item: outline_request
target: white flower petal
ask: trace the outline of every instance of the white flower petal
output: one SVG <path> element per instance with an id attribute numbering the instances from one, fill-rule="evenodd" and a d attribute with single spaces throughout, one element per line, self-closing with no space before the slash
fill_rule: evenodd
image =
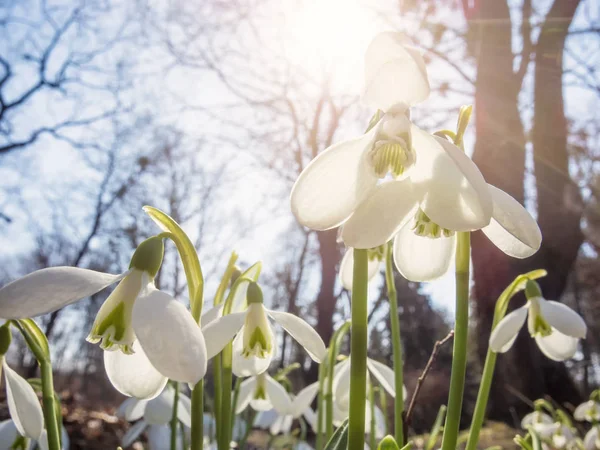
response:
<path id="1" fill-rule="evenodd" d="M 493 204 L 489 188 L 478 168 L 464 152 L 445 139 L 433 136 L 413 125 L 411 129 L 412 143 L 416 153 L 416 163 L 409 173 L 415 189 L 415 195 L 421 199 L 420 207 L 432 221 L 444 228 L 456 231 L 470 231 L 480 229 L 488 225 L 492 216 Z"/>
<path id="2" fill-rule="evenodd" d="M 173 392 L 166 388 L 161 394 L 148 402 L 144 412 L 144 420 L 151 425 L 163 425 L 169 423 L 172 417 L 174 398 Z"/>
<path id="3" fill-rule="evenodd" d="M 19 433 L 24 436 L 37 440 L 41 435 L 44 428 L 44 421 L 42 409 L 37 396 L 33 388 L 27 381 L 8 366 L 4 359 L 2 365 L 5 376 L 7 400 L 10 416 L 14 422 Z"/>
<path id="4" fill-rule="evenodd" d="M 350 361 L 349 358 L 339 365 L 339 368 L 335 374 L 332 384 L 332 388 L 335 404 L 342 410 L 347 410 L 349 406 L 350 384 Z"/>
<path id="5" fill-rule="evenodd" d="M 600 446 L 600 435 L 598 426 L 594 426 L 586 433 L 584 440 L 584 450 L 597 450 Z"/>
<path id="6" fill-rule="evenodd" d="M 293 418 L 299 418 L 310 406 L 318 392 L 318 381 L 309 385 L 302 389 L 292 401 L 291 410 Z"/>
<path id="7" fill-rule="evenodd" d="M 106 372 L 109 379 L 115 388 L 124 395 L 134 397 L 141 399 L 150 399 L 156 397 L 164 388 L 168 379 L 154 368 L 138 341 L 135 341 L 132 348 L 134 353 L 130 355 L 125 354 L 118 350 L 104 352 L 104 363 Z"/>
<path id="8" fill-rule="evenodd" d="M 124 278 L 128 274 L 113 275 L 80 268 L 60 266 L 42 269 L 29 274 L 6 285 L 0 289 L 0 317 L 7 319 L 29 318 L 51 312 L 94 294 Z"/>
<path id="9" fill-rule="evenodd" d="M 263 411 L 268 411 L 273 409 L 273 405 L 267 395 L 267 399 L 262 399 L 252 398 L 250 401 L 251 408 L 255 410 L 260 412 Z"/>
<path id="10" fill-rule="evenodd" d="M 270 310 L 267 309 L 267 314 L 287 331 L 307 352 L 312 359 L 319 363 L 327 356 L 327 350 L 323 341 L 319 335 L 308 323 L 296 316 L 289 313 Z"/>
<path id="11" fill-rule="evenodd" d="M 291 400 L 284 387 L 267 374 L 265 376 L 265 385 L 266 391 L 272 404 L 274 409 L 281 414 L 289 414 L 291 410 Z"/>
<path id="12" fill-rule="evenodd" d="M 147 434 L 149 450 L 166 450 L 171 448 L 170 445 L 171 431 L 169 425 L 152 425 L 148 427 Z M 182 439 L 181 433 L 179 431 L 177 434 L 177 450 L 183 450 Z"/>
<path id="13" fill-rule="evenodd" d="M 272 345 L 272 351 L 268 354 L 266 358 L 251 357 L 245 358 L 242 353 L 243 349 L 243 336 L 244 328 L 243 326 L 236 336 L 233 342 L 233 347 L 232 370 L 233 374 L 238 377 L 245 377 L 259 375 L 267 370 L 274 356 L 276 346 Z M 268 327 L 271 333 L 271 343 L 274 340 L 272 328 Z"/>
<path id="14" fill-rule="evenodd" d="M 9 419 L 0 422 L 0 450 L 11 450 L 12 445 L 18 436 L 18 432 L 13 420 Z"/>
<path id="15" fill-rule="evenodd" d="M 523 326 L 526 320 L 529 306 L 527 304 L 507 314 L 496 326 L 491 332 L 489 344 L 491 350 L 497 353 L 503 353 L 509 350 L 514 342 L 520 330 Z"/>
<path id="16" fill-rule="evenodd" d="M 395 398 L 396 393 L 395 386 L 395 378 L 394 371 L 390 368 L 383 364 L 379 362 L 369 358 L 367 358 L 367 366 L 370 372 L 381 385 L 391 396 Z"/>
<path id="17" fill-rule="evenodd" d="M 133 425 L 133 426 L 129 428 L 123 437 L 121 443 L 124 448 L 131 446 L 138 438 L 146 428 L 149 425 L 143 420 L 141 420 Z"/>
<path id="18" fill-rule="evenodd" d="M 587 327 L 583 319 L 580 315 L 563 303 L 540 298 L 539 303 L 542 316 L 551 326 L 567 336 L 578 338 L 585 338 L 587 331 Z"/>
<path id="19" fill-rule="evenodd" d="M 184 394 L 180 392 L 179 396 L 178 407 L 178 418 L 186 427 L 191 428 L 191 399 Z"/>
<path id="20" fill-rule="evenodd" d="M 220 317 L 221 317 L 224 305 L 224 303 L 217 306 L 212 308 L 202 315 L 200 320 L 200 324 L 202 331 L 210 323 Z"/>
<path id="21" fill-rule="evenodd" d="M 206 344 L 207 354 L 207 358 L 210 359 L 219 354 L 222 350 L 234 337 L 240 330 L 244 324 L 246 312 L 239 312 L 226 315 L 214 320 L 202 330 Z"/>
<path id="22" fill-rule="evenodd" d="M 579 339 L 561 333 L 557 330 L 553 329 L 551 334 L 545 337 L 535 336 L 535 339 L 540 349 L 545 356 L 555 361 L 563 361 L 571 358 L 576 354 Z"/>
<path id="23" fill-rule="evenodd" d="M 391 181 L 380 184 L 372 194 L 363 200 L 352 215 L 344 225 L 341 236 L 347 247 L 368 249 L 382 245 L 389 241 L 407 221 L 413 217 L 417 206 L 416 199 L 412 191 L 412 182 L 408 179 L 398 181 Z"/>
<path id="24" fill-rule="evenodd" d="M 135 303 L 132 315 L 133 328 L 140 343 L 153 366 L 165 376 L 175 381 L 195 384 L 204 377 L 207 369 L 207 351 L 202 331 L 189 312 L 184 306 L 169 295 L 150 286 L 146 291 L 142 293 Z"/>
<path id="25" fill-rule="evenodd" d="M 526 258 L 536 253 L 540 247 L 542 239 L 541 232 L 537 223 L 525 208 L 517 201 L 508 194 L 492 185 L 488 185 L 493 203 L 493 214 L 489 225 L 482 228 L 483 233 L 501 250 L 506 254 L 516 258 Z"/>
<path id="26" fill-rule="evenodd" d="M 119 407 L 116 413 L 116 416 L 130 422 L 133 422 L 139 419 L 143 416 L 145 408 L 148 402 L 147 400 L 142 400 L 132 397 L 125 400 Z"/>
<path id="27" fill-rule="evenodd" d="M 365 77 L 366 85 L 363 102 L 373 108 L 385 111 L 398 104 L 411 106 L 424 100 L 429 96 L 430 89 L 424 61 L 417 49 L 412 46 L 409 39 L 401 33 L 385 32 L 377 35 L 368 47 L 365 57 Z"/>
<path id="28" fill-rule="evenodd" d="M 537 424 L 554 424 L 553 418 L 548 415 L 542 412 L 538 411 L 533 411 L 535 412 L 530 413 L 523 417 L 521 422 L 521 426 L 523 429 L 527 429 L 527 427 Z"/>
<path id="29" fill-rule="evenodd" d="M 340 265 L 339 275 L 342 286 L 348 290 L 352 290 L 353 276 L 354 253 L 352 248 L 348 248 L 345 253 Z M 376 258 L 368 260 L 368 280 L 371 281 L 380 271 L 381 261 Z"/>
<path id="30" fill-rule="evenodd" d="M 368 160 L 368 151 L 372 146 L 380 127 L 379 123 L 367 133 L 360 137 L 333 145 L 316 157 L 301 173 L 294 185 L 291 194 L 291 209 L 299 223 L 309 228 L 317 230 L 324 230 L 336 227 L 346 221 L 361 201 L 375 188 L 378 178 L 374 172 Z"/>
<path id="31" fill-rule="evenodd" d="M 590 411 L 593 411 L 594 405 L 595 402 L 593 400 L 589 400 L 577 406 L 573 413 L 573 417 L 577 420 L 579 421 L 583 421 L 587 420 L 587 417 Z"/>
<path id="32" fill-rule="evenodd" d="M 290 415 L 280 415 L 276 420 L 271 426 L 269 431 L 273 435 L 277 435 L 280 433 L 287 434 L 290 432 L 293 420 L 293 417 Z"/>
<path id="33" fill-rule="evenodd" d="M 415 234 L 410 223 L 407 223 L 400 231 L 397 235 L 394 241 L 393 254 L 395 264 L 401 274 L 407 279 L 411 281 L 421 282 L 434 280 L 442 276 L 447 272 L 454 255 L 455 241 L 455 236 L 434 238 L 422 237 Z"/>
<path id="34" fill-rule="evenodd" d="M 256 377 L 250 377 L 243 381 L 240 385 L 236 407 L 235 411 L 237 415 L 245 409 L 252 399 L 256 386 Z"/>

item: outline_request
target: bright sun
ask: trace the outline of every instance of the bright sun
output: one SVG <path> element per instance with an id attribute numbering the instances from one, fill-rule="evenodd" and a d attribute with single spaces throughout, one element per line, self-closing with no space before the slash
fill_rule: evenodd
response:
<path id="1" fill-rule="evenodd" d="M 363 72 L 363 56 L 369 42 L 378 30 L 376 17 L 372 9 L 360 0 L 313 0 L 295 1 L 288 2 L 288 20 L 286 24 L 286 56 L 295 64 L 299 65 L 308 72 L 314 73 L 317 71 L 335 78 L 337 84 L 343 82 L 345 90 L 349 88 L 347 82 L 353 85 L 362 83 Z"/>

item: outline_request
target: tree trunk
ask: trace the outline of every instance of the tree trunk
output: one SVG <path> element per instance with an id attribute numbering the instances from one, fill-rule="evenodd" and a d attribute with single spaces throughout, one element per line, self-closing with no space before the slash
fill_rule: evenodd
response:
<path id="1" fill-rule="evenodd" d="M 337 274 L 337 267 L 340 256 L 336 241 L 337 233 L 337 229 L 317 233 L 319 245 L 319 254 L 322 268 L 321 273 L 321 281 L 319 290 L 316 301 L 317 317 L 317 323 L 316 330 L 327 346 L 333 333 L 333 318 L 336 308 L 335 285 Z"/>

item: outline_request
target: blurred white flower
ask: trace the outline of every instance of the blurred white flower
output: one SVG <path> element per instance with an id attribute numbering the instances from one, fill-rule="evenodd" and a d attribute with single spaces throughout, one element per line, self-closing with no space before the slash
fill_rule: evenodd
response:
<path id="1" fill-rule="evenodd" d="M 600 426 L 595 424 L 588 432 L 585 436 L 584 441 L 584 450 L 600 450 Z"/>
<path id="2" fill-rule="evenodd" d="M 491 334 L 489 344 L 492 351 L 502 353 L 508 351 L 515 341 L 519 331 L 527 320 L 529 333 L 536 341 L 541 351 L 549 358 L 556 361 L 562 361 L 572 357 L 576 352 L 579 339 L 585 338 L 587 331 L 586 324 L 578 314 L 567 306 L 559 302 L 547 300 L 540 296 L 529 298 L 527 304 L 506 315 L 493 330 Z"/>
<path id="3" fill-rule="evenodd" d="M 268 373 L 265 372 L 248 378 L 241 383 L 236 408 L 236 414 L 241 413 L 249 404 L 255 411 L 265 411 L 274 409 L 281 413 L 285 412 L 289 409 L 291 402 L 289 396 L 283 386 L 272 378 Z"/>
<path id="4" fill-rule="evenodd" d="M 352 248 L 348 248 L 340 264 L 339 276 L 342 286 L 346 289 L 350 291 L 352 290 L 353 278 L 354 253 Z M 383 250 L 387 246 L 382 246 L 369 250 L 368 271 L 368 280 L 371 281 L 379 272 L 381 264 L 384 258 Z"/>
<path id="5" fill-rule="evenodd" d="M 523 429 L 527 429 L 530 427 L 534 429 L 542 439 L 549 438 L 552 434 L 554 427 L 554 421 L 552 417 L 545 413 L 540 411 L 535 411 L 528 414 L 523 418 L 521 422 L 521 426 Z"/>
<path id="6" fill-rule="evenodd" d="M 16 448 L 22 448 L 15 444 L 20 443 L 19 439 L 26 439 L 17 429 L 15 422 L 11 419 L 8 419 L 0 422 L 0 450 L 13 450 Z M 32 450 L 38 449 L 45 450 L 49 448 L 46 430 L 43 430 L 41 435 L 37 440 L 33 439 L 29 441 L 29 447 L 23 447 Z M 61 450 L 69 450 L 70 446 L 70 441 L 64 427 L 61 427 Z"/>
<path id="7" fill-rule="evenodd" d="M 590 400 L 579 405 L 575 410 L 573 415 L 575 419 L 581 421 L 596 422 L 600 422 L 600 403 L 594 400 Z"/>

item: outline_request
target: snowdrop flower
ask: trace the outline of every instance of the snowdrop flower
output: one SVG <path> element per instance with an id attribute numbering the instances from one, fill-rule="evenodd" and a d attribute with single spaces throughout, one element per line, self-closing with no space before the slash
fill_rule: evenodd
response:
<path id="1" fill-rule="evenodd" d="M 133 444 L 144 431 L 146 431 L 150 447 L 157 450 L 169 447 L 171 430 L 169 426 L 172 416 L 174 401 L 174 391 L 169 386 L 156 397 L 150 400 L 130 398 L 121 404 L 116 415 L 130 422 L 137 421 L 122 438 L 122 446 L 126 448 Z M 179 421 L 186 427 L 191 427 L 191 403 L 188 397 L 180 393 L 177 411 Z M 183 448 L 181 441 L 178 445 Z M 166 441 L 166 447 L 162 443 Z"/>
<path id="2" fill-rule="evenodd" d="M 225 345 L 235 336 L 233 343 L 233 349 L 232 372 L 239 377 L 245 377 L 259 374 L 266 371 L 275 353 L 274 333 L 267 317 L 269 317 L 283 327 L 307 352 L 312 359 L 319 363 L 326 357 L 327 351 L 322 340 L 316 331 L 303 320 L 290 313 L 273 311 L 264 307 L 262 290 L 256 282 L 249 282 L 247 290 L 247 301 L 248 305 L 245 311 L 231 313 L 221 317 L 219 321 L 213 321 L 206 326 L 203 331 L 206 339 L 207 353 L 209 359 L 218 354 Z"/>
<path id="3" fill-rule="evenodd" d="M 574 356 L 577 349 L 579 339 L 585 338 L 587 331 L 586 324 L 578 314 L 567 306 L 558 302 L 544 299 L 537 283 L 529 280 L 526 287 L 527 304 L 506 315 L 497 325 L 491 333 L 489 345 L 493 352 L 504 353 L 510 349 L 516 339 L 519 331 L 527 320 L 529 333 L 536 341 L 541 351 L 549 358 L 556 361 L 562 361 Z"/>
<path id="4" fill-rule="evenodd" d="M 553 431 L 550 440 L 554 449 L 563 449 L 568 447 L 576 438 L 572 428 L 565 424 L 558 422 L 553 425 Z"/>
<path id="5" fill-rule="evenodd" d="M 286 412 L 290 407 L 291 401 L 284 387 L 265 372 L 249 377 L 241 383 L 236 408 L 236 414 L 241 413 L 249 404 L 255 411 L 265 411 L 273 409 L 281 413 Z"/>
<path id="6" fill-rule="evenodd" d="M 15 423 L 12 419 L 8 419 L 0 422 L 0 450 L 12 450 L 21 448 L 30 450 L 39 449 L 43 450 L 48 448 L 48 443 L 46 430 L 43 431 L 39 439 L 30 441 L 28 446 L 25 445 L 28 439 L 19 433 Z M 68 450 L 70 446 L 69 438 L 64 427 L 61 427 L 61 446 L 62 450 Z"/>
<path id="7" fill-rule="evenodd" d="M 575 410 L 573 415 L 575 419 L 581 421 L 596 422 L 600 422 L 600 403 L 595 400 L 590 400 L 579 405 Z"/>
<path id="8" fill-rule="evenodd" d="M 585 436 L 584 441 L 584 450 L 600 450 L 600 426 L 596 425 L 589 430 Z"/>
<path id="9" fill-rule="evenodd" d="M 290 433 L 292 424 L 294 420 L 299 418 L 308 412 L 309 416 L 311 411 L 310 406 L 318 391 L 318 383 L 313 383 L 300 391 L 297 396 L 290 396 L 286 393 L 288 400 L 285 408 L 276 408 L 273 410 L 277 413 L 268 427 L 271 434 L 276 435 L 281 433 L 286 434 Z M 267 428 L 264 423 L 262 423 L 263 428 Z"/>
<path id="10" fill-rule="evenodd" d="M 39 270 L 6 285 L 0 291 L 0 316 L 9 319 L 27 318 L 51 312 L 94 294 L 117 282 L 117 286 L 99 310 L 88 338 L 89 342 L 100 342 L 101 347 L 106 350 L 104 357 L 107 374 L 115 388 L 125 395 L 151 399 L 161 392 L 168 379 L 195 384 L 205 375 L 207 362 L 205 341 L 200 329 L 186 308 L 169 295 L 155 288 L 153 280 L 161 265 L 164 251 L 162 238 L 155 236 L 141 243 L 132 257 L 129 270 L 119 275 L 114 275 L 73 267 L 55 267 Z"/>
<path id="11" fill-rule="evenodd" d="M 535 411 L 528 414 L 523 418 L 521 422 L 521 426 L 523 429 L 527 429 L 530 427 L 543 439 L 549 438 L 552 434 L 554 430 L 554 421 L 552 417 L 545 413 L 540 411 Z"/>

